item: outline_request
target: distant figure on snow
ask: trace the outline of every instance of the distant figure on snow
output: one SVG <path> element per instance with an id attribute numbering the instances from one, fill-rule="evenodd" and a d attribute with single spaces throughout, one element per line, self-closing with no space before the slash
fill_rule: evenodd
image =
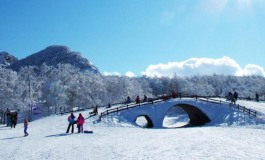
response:
<path id="1" fill-rule="evenodd" d="M 147 102 L 148 100 L 147 96 L 145 94 L 144 97 L 143 102 Z"/>
<path id="2" fill-rule="evenodd" d="M 111 108 L 111 104 L 109 102 L 107 108 Z"/>
<path id="3" fill-rule="evenodd" d="M 140 105 L 140 99 L 138 95 L 136 99 L 135 98 L 135 103 Z"/>
<path id="4" fill-rule="evenodd" d="M 234 92 L 234 99 L 236 102 L 238 98 L 238 94 L 235 90 Z"/>
<path id="5" fill-rule="evenodd" d="M 24 137 L 28 136 L 29 135 L 27 131 L 28 127 L 28 120 L 26 119 L 24 119 Z"/>
<path id="6" fill-rule="evenodd" d="M 98 106 L 96 105 L 93 109 L 93 111 L 88 114 L 92 115 L 98 115 Z"/>
<path id="7" fill-rule="evenodd" d="M 84 118 L 80 112 L 79 115 L 77 119 L 77 121 L 78 133 L 81 133 L 79 132 L 83 133 L 83 125 L 85 121 Z"/>
<path id="8" fill-rule="evenodd" d="M 5 112 L 7 120 L 7 127 L 10 126 L 11 126 L 11 113 L 8 107 L 6 111 L 7 112 Z"/>
<path id="9" fill-rule="evenodd" d="M 126 100 L 126 103 L 131 103 L 131 99 L 129 95 Z"/>
<path id="10" fill-rule="evenodd" d="M 233 93 L 230 97 L 231 103 L 234 103 L 235 105 L 235 99 Z"/>
<path id="11" fill-rule="evenodd" d="M 11 116 L 11 128 L 13 128 L 14 126 L 14 129 L 17 123 L 17 117 L 18 115 L 16 111 L 12 113 Z"/>
<path id="12" fill-rule="evenodd" d="M 176 98 L 177 97 L 177 93 L 173 90 L 172 91 L 172 98 Z"/>
<path id="13" fill-rule="evenodd" d="M 228 95 L 227 100 L 230 101 L 231 101 L 232 93 L 233 92 L 229 92 Z"/>
<path id="14" fill-rule="evenodd" d="M 256 91 L 256 96 L 255 97 L 257 98 L 255 98 L 258 103 L 259 99 L 259 95 Z"/>
<path id="15" fill-rule="evenodd" d="M 72 127 L 72 130 L 71 130 L 73 134 L 74 130 L 75 118 L 75 117 L 73 113 L 71 113 L 71 114 L 68 118 L 69 125 L 68 126 L 66 133 L 70 133 L 69 132 L 70 127 Z"/>

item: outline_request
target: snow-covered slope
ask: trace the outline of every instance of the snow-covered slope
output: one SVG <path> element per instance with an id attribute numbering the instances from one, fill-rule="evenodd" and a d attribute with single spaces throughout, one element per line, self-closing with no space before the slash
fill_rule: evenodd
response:
<path id="1" fill-rule="evenodd" d="M 94 123 L 95 117 L 86 119 L 85 130 L 93 130 L 94 134 L 65 134 L 67 126 L 67 120 L 68 115 L 56 115 L 40 119 L 29 123 L 29 137 L 23 137 L 23 125 L 19 124 L 15 129 L 8 128 L 3 125 L 0 126 L 0 160 L 42 160 L 47 159 L 51 160 L 64 159 L 68 160 L 79 159 L 89 160 L 124 159 L 128 160 L 133 159 L 165 159 L 169 160 L 184 159 L 249 159 L 264 159 L 265 155 L 263 151 L 265 147 L 265 126 L 262 124 L 253 124 L 245 126 L 244 125 L 238 126 L 236 124 L 231 126 L 214 126 L 171 129 L 144 129 L 125 123 L 119 119 L 118 114 L 104 118 L 101 123 Z M 259 108 L 261 103 L 249 102 L 253 108 Z M 90 110 L 82 112 L 84 118 L 88 117 Z"/>

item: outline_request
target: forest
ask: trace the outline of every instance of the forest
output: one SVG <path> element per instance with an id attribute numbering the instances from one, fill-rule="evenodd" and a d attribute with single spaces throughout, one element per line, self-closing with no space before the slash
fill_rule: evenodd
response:
<path id="1" fill-rule="evenodd" d="M 179 93 L 206 96 L 218 96 L 225 97 L 230 92 L 237 91 L 240 97 L 249 97 L 254 99 L 256 93 L 260 94 L 260 99 L 264 99 L 265 91 L 265 78 L 260 76 L 241 76 L 243 77 L 228 75 L 197 75 L 186 77 L 182 77 L 175 75 L 172 77 L 152 77 L 142 76 L 138 77 L 116 76 L 105 76 L 97 73 L 86 71 L 81 71 L 76 67 L 69 64 L 59 64 L 55 67 L 44 65 L 39 67 L 29 66 L 21 68 L 18 72 L 0 67 L 0 110 L 4 111 L 7 107 L 13 110 L 27 111 L 31 105 L 40 105 L 42 109 L 52 113 L 56 113 L 73 109 L 74 107 L 81 108 L 88 108 L 96 105 L 103 106 L 109 103 L 111 104 L 124 102 L 129 95 L 133 100 L 138 96 L 142 97 L 145 95 L 150 98 L 165 94 L 170 94 L 173 89 Z"/>

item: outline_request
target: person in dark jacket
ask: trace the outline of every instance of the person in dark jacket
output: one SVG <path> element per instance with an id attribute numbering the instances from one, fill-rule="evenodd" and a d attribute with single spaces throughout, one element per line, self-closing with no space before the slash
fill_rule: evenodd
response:
<path id="1" fill-rule="evenodd" d="M 238 94 L 235 90 L 234 95 L 234 99 L 236 102 L 238 98 Z"/>
<path id="2" fill-rule="evenodd" d="M 14 126 L 14 129 L 17 123 L 17 117 L 18 115 L 16 111 L 12 113 L 11 116 L 11 128 L 13 128 Z"/>
<path id="3" fill-rule="evenodd" d="M 70 133 L 69 132 L 70 127 L 72 127 L 72 130 L 71 130 L 73 134 L 74 130 L 75 118 L 75 117 L 73 113 L 71 113 L 71 114 L 68 118 L 69 125 L 68 126 L 66 133 Z"/>
<path id="4" fill-rule="evenodd" d="M 258 103 L 259 100 L 259 95 L 256 91 L 256 95 L 255 98 Z"/>
<path id="5" fill-rule="evenodd" d="M 138 95 L 136 99 L 135 98 L 135 103 L 140 105 L 140 97 Z"/>
<path id="6" fill-rule="evenodd" d="M 129 95 L 126 100 L 126 103 L 131 103 L 131 99 Z"/>
<path id="7" fill-rule="evenodd" d="M 145 95 L 144 94 L 143 102 L 147 102 L 148 100 L 147 96 Z"/>

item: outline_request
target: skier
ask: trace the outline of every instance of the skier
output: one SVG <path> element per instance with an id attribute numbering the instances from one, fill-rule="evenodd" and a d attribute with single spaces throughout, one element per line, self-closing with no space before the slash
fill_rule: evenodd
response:
<path id="1" fill-rule="evenodd" d="M 85 121 L 84 118 L 80 112 L 79 115 L 79 116 L 77 120 L 78 133 L 81 133 L 79 132 L 83 133 L 83 125 Z"/>
<path id="2" fill-rule="evenodd" d="M 73 113 L 71 113 L 71 114 L 68 118 L 69 125 L 68 126 L 66 133 L 70 133 L 69 132 L 70 127 L 72 127 L 72 130 L 71 130 L 73 134 L 74 130 L 75 118 L 75 117 Z"/>
<path id="3" fill-rule="evenodd" d="M 24 119 L 24 137 L 28 136 L 28 131 L 27 133 L 28 125 L 28 120 L 26 119 Z"/>

